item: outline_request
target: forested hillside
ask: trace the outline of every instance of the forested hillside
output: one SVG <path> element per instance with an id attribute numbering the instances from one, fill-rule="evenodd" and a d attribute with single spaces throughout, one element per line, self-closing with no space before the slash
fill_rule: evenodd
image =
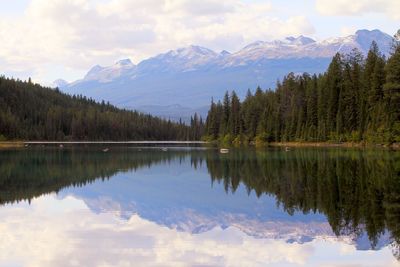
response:
<path id="1" fill-rule="evenodd" d="M 365 60 L 356 49 L 346 55 L 336 54 L 333 58 L 328 69 L 324 74 L 310 76 L 309 74 L 297 75 L 290 73 L 282 81 L 277 83 L 276 89 L 263 91 L 258 87 L 254 95 L 249 91 L 246 98 L 241 102 L 234 91 L 230 94 L 226 93 L 223 102 L 216 103 L 212 101 L 206 124 L 206 140 L 218 140 L 237 144 L 251 142 L 310 141 L 358 142 L 379 143 L 387 143 L 400 142 L 400 45 L 394 46 L 392 55 L 387 60 L 379 51 L 377 46 L 374 42 Z"/>
<path id="2" fill-rule="evenodd" d="M 187 126 L 182 123 L 175 123 L 134 111 L 122 110 L 104 102 L 99 103 L 81 96 L 70 96 L 53 89 L 43 87 L 30 81 L 24 82 L 0 77 L 0 140 L 7 140 L 21 139 L 28 140 L 196 140 L 200 138 L 202 125 L 201 119 L 196 116 L 192 119 L 192 126 Z"/>

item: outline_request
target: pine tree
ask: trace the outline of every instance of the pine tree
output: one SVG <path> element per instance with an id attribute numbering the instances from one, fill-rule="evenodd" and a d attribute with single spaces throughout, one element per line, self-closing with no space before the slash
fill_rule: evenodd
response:
<path id="1" fill-rule="evenodd" d="M 217 112 L 217 105 L 215 104 L 213 98 L 211 101 L 210 110 L 209 110 L 206 122 L 206 134 L 213 139 L 217 139 L 219 132 L 219 120 Z"/>
<path id="2" fill-rule="evenodd" d="M 343 108 L 340 106 L 339 99 L 342 97 L 341 94 L 343 84 L 342 71 L 342 59 L 339 53 L 334 56 L 332 61 L 329 66 L 327 74 L 326 73 L 327 79 L 327 87 L 329 95 L 328 94 L 327 113 L 327 117 L 328 131 L 332 133 L 333 132 L 337 132 L 338 128 L 341 129 L 343 125 L 337 125 L 337 121 L 341 122 L 344 114 L 338 113 L 340 108 L 341 109 Z"/>
<path id="3" fill-rule="evenodd" d="M 224 96 L 223 103 L 223 110 L 221 119 L 220 130 L 220 131 L 223 137 L 224 136 L 229 133 L 229 126 L 230 108 L 231 110 L 230 103 L 230 99 L 228 91 L 227 91 Z"/>
<path id="4" fill-rule="evenodd" d="M 394 51 L 387 63 L 385 68 L 386 72 L 386 82 L 384 86 L 384 97 L 388 116 L 388 120 L 387 124 L 389 132 L 389 142 L 400 142 L 400 78 L 400 44 L 398 44 L 394 47 Z"/>
<path id="5" fill-rule="evenodd" d="M 337 118 L 337 134 L 340 135 L 347 141 L 358 141 L 359 136 L 356 132 L 359 128 L 359 109 L 361 93 L 360 91 L 361 79 L 361 71 L 362 57 L 361 53 L 354 49 L 347 57 L 344 63 L 343 76 L 343 81 L 339 99 L 339 104 Z M 348 137 L 343 137 L 343 135 L 347 133 Z M 349 136 L 351 133 L 352 137 Z"/>
<path id="6" fill-rule="evenodd" d="M 318 94 L 317 90 L 318 82 L 316 74 L 311 79 L 307 84 L 306 91 L 306 131 L 305 138 L 311 141 L 316 140 L 317 136 L 318 116 Z"/>
<path id="7" fill-rule="evenodd" d="M 328 136 L 327 107 L 328 100 L 327 96 L 329 95 L 327 87 L 327 82 L 326 75 L 321 75 L 319 78 L 317 88 L 317 92 L 318 96 L 317 101 L 318 126 L 318 140 L 322 141 L 326 141 Z"/>
<path id="8" fill-rule="evenodd" d="M 229 122 L 230 128 L 230 134 L 231 134 L 235 137 L 239 135 L 241 131 L 240 106 L 240 101 L 235 91 L 233 91 L 231 95 L 231 107 L 229 119 L 231 121 Z"/>

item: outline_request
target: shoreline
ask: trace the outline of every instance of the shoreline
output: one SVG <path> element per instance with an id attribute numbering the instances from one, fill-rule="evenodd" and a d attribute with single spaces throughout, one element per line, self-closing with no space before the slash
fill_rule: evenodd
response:
<path id="1" fill-rule="evenodd" d="M 0 149 L 18 148 L 22 148 L 28 145 L 55 145 L 60 144 L 69 145 L 76 145 L 83 144 L 87 145 L 94 144 L 124 144 L 128 145 L 133 144 L 147 144 L 151 145 L 160 144 L 168 145 L 179 144 L 197 144 L 208 145 L 213 144 L 213 142 L 195 141 L 0 141 Z M 318 148 L 356 148 L 389 149 L 400 150 L 400 143 L 395 143 L 391 145 L 377 144 L 351 143 L 349 142 L 341 143 L 319 142 L 274 142 L 258 145 L 254 144 L 250 144 L 250 146 L 258 147 L 287 147 L 310 148 L 314 147 Z M 213 145 L 221 146 L 221 144 L 215 144 Z"/>
<path id="2" fill-rule="evenodd" d="M 150 145 L 148 146 L 156 145 L 162 145 L 166 146 L 171 145 L 205 145 L 209 143 L 202 141 L 33 141 L 29 141 L 0 141 L 0 149 L 21 148 L 31 146 L 62 146 L 67 145 L 71 146 L 78 145 L 127 145 L 125 146 L 132 145 Z"/>
<path id="3" fill-rule="evenodd" d="M 267 146 L 276 147 L 317 147 L 326 148 L 330 147 L 345 148 L 375 148 L 379 149 L 379 148 L 400 150 L 400 145 L 399 143 L 395 143 L 391 145 L 377 144 L 352 143 L 348 142 L 340 143 L 318 142 L 273 142 L 271 143 L 266 144 Z"/>
<path id="4" fill-rule="evenodd" d="M 20 148 L 24 147 L 24 142 L 22 141 L 12 141 L 6 142 L 8 141 L 2 141 L 4 142 L 0 142 L 0 149 L 16 148 Z"/>

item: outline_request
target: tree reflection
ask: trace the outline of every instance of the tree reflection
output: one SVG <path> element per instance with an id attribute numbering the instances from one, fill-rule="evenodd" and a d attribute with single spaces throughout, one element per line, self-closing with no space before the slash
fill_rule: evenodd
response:
<path id="1" fill-rule="evenodd" d="M 379 239 L 384 234 L 389 232 L 393 241 L 391 245 L 394 255 L 399 259 L 400 229 L 400 152 L 382 151 L 376 150 L 372 151 L 333 149 L 298 149 L 287 152 L 280 150 L 231 150 L 229 154 L 219 154 L 217 150 L 175 150 L 161 151 L 156 149 L 139 151 L 138 149 L 112 149 L 107 153 L 93 149 L 36 149 L 0 151 L 0 204 L 10 203 L 23 200 L 28 200 L 46 193 L 57 192 L 66 186 L 83 186 L 97 179 L 107 180 L 118 172 L 136 170 L 140 168 L 149 168 L 154 164 L 168 164 L 172 161 L 182 162 L 188 160 L 193 168 L 207 167 L 212 183 L 222 183 L 227 192 L 235 192 L 240 185 L 244 185 L 249 193 L 254 191 L 259 198 L 263 194 L 274 196 L 278 204 L 289 214 L 299 211 L 305 214 L 319 212 L 324 214 L 336 235 L 350 235 L 360 237 L 363 233 L 367 232 L 372 248 L 376 247 Z"/>
<path id="2" fill-rule="evenodd" d="M 53 192 L 57 192 L 63 188 L 69 186 L 84 186 L 93 182 L 97 179 L 107 180 L 118 172 L 133 171 L 140 168 L 150 168 L 153 164 L 160 163 L 167 163 L 176 158 L 184 158 L 188 155 L 189 151 L 164 152 L 157 153 L 155 149 L 149 150 L 135 150 L 127 148 L 115 148 L 106 153 L 103 152 L 101 148 L 82 149 L 78 148 L 68 149 L 44 149 L 10 150 L 0 151 L 0 204 L 12 203 L 24 200 L 30 200 L 43 194 Z"/>
<path id="3" fill-rule="evenodd" d="M 275 196 L 279 205 L 290 214 L 300 211 L 306 214 L 310 212 L 320 212 L 325 214 L 333 230 L 336 235 L 350 235 L 361 236 L 365 230 L 374 249 L 379 239 L 386 231 L 390 232 L 394 243 L 392 247 L 398 251 L 398 246 L 400 239 L 400 152 L 380 151 L 304 149 L 299 149 L 288 152 L 278 150 L 256 151 L 245 151 L 237 150 L 225 155 L 213 154 L 207 156 L 207 166 L 212 180 L 220 182 L 224 184 L 226 191 L 235 191 L 240 183 L 246 186 L 248 192 L 254 191 L 259 196 L 266 194 Z"/>

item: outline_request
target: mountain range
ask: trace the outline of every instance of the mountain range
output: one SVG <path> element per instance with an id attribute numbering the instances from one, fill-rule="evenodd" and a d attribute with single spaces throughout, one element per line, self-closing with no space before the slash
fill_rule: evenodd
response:
<path id="1" fill-rule="evenodd" d="M 133 109 L 176 120 L 180 118 L 187 120 L 195 111 L 204 117 L 212 97 L 216 100 L 221 99 L 226 90 L 235 90 L 240 97 L 244 97 L 248 89 L 255 89 L 258 85 L 262 88 L 274 88 L 277 80 L 282 78 L 290 72 L 299 73 L 307 72 L 311 74 L 324 72 L 332 58 L 337 52 L 348 53 L 355 49 L 366 55 L 372 42 L 375 41 L 383 54 L 389 56 L 394 40 L 391 36 L 378 30 L 358 30 L 355 34 L 344 37 L 333 38 L 317 41 L 305 36 L 293 37 L 268 42 L 260 41 L 249 44 L 239 51 L 232 53 L 224 50 L 218 53 L 210 49 L 194 45 L 170 51 L 142 61 L 136 65 L 129 59 L 120 60 L 113 65 L 105 67 L 97 65 L 91 68 L 83 79 L 70 83 L 60 79 L 54 82 L 54 86 L 67 93 L 85 95 L 99 101 L 104 100 L 122 108 Z"/>

